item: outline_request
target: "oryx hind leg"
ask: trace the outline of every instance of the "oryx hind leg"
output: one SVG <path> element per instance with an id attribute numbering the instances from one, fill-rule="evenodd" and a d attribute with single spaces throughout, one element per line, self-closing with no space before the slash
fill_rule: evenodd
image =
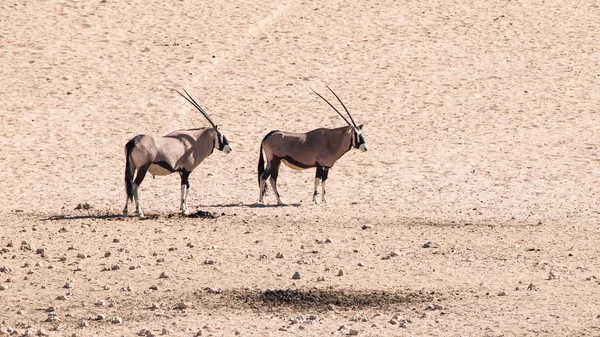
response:
<path id="1" fill-rule="evenodd" d="M 189 213 L 187 202 L 187 198 L 189 191 L 190 186 L 189 183 L 189 177 L 190 173 L 185 170 L 183 170 L 181 174 L 181 198 L 180 211 L 181 209 L 183 215 L 188 215 Z"/>
<path id="2" fill-rule="evenodd" d="M 145 217 L 144 216 L 140 206 L 138 189 L 144 179 L 147 172 L 150 166 L 151 165 L 144 165 L 138 169 L 138 171 L 132 187 L 134 200 L 136 205 L 136 211 L 141 218 Z"/>
<path id="3" fill-rule="evenodd" d="M 278 159 L 273 159 L 271 166 L 270 179 L 270 183 L 277 200 L 278 205 L 284 205 L 284 203 L 279 194 L 276 186 L 279 168 L 280 168 L 281 159 L 277 158 Z"/>
<path id="4" fill-rule="evenodd" d="M 319 204 L 317 197 L 318 192 L 317 191 L 319 184 L 321 183 L 323 171 L 323 167 L 321 166 L 317 166 L 315 178 L 314 190 L 313 195 L 313 200 L 315 204 Z"/>
<path id="5" fill-rule="evenodd" d="M 259 196 L 259 203 L 264 203 L 264 197 L 266 193 L 267 187 L 266 182 L 267 180 L 270 176 L 272 167 L 270 162 L 268 162 L 265 170 L 261 175 L 259 179 L 259 191 L 260 189 Z"/>

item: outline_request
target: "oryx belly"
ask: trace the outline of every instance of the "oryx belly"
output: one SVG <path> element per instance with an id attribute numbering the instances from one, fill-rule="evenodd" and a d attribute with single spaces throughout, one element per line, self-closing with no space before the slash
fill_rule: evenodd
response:
<path id="1" fill-rule="evenodd" d="M 292 169 L 297 170 L 303 170 L 308 168 L 305 166 L 303 167 L 295 165 L 284 159 L 282 161 L 284 164 Z"/>
<path id="2" fill-rule="evenodd" d="M 164 176 L 173 173 L 173 171 L 167 168 L 162 166 L 159 164 L 153 164 L 149 166 L 148 172 L 154 176 Z"/>

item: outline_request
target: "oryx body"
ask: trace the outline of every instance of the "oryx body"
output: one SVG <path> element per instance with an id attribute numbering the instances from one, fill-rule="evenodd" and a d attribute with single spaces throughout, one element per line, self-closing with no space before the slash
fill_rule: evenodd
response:
<path id="1" fill-rule="evenodd" d="M 181 177 L 181 200 L 180 209 L 183 214 L 188 214 L 187 197 L 189 190 L 189 175 L 196 167 L 216 149 L 228 153 L 232 150 L 227 139 L 218 126 L 213 123 L 206 113 L 190 96 L 186 97 L 179 93 L 206 116 L 213 127 L 192 129 L 176 131 L 161 137 L 154 137 L 147 135 L 138 135 L 131 139 L 125 146 L 126 165 L 125 170 L 125 182 L 127 197 L 123 215 L 128 216 L 128 202 L 134 199 L 137 213 L 143 218 L 143 213 L 140 207 L 138 189 L 147 172 L 154 176 L 168 175 L 177 172 Z"/>
<path id="2" fill-rule="evenodd" d="M 283 204 L 276 186 L 279 168 L 282 162 L 292 169 L 301 170 L 311 168 L 316 168 L 316 173 L 313 197 L 313 201 L 318 204 L 317 195 L 317 187 L 322 183 L 322 201 L 326 202 L 326 195 L 325 186 L 329 170 L 335 163 L 341 157 L 352 148 L 356 148 L 366 152 L 367 147 L 361 132 L 362 125 L 357 127 L 350 114 L 337 95 L 332 92 L 346 110 L 351 120 L 352 124 L 336 109 L 327 100 L 317 93 L 322 98 L 347 122 L 348 126 L 332 129 L 321 128 L 305 133 L 296 133 L 281 131 L 272 131 L 263 138 L 260 148 L 258 167 L 258 179 L 260 191 L 258 202 L 262 203 L 266 190 L 266 180 L 269 179 L 278 204 Z M 263 151 L 267 164 L 264 168 Z"/>

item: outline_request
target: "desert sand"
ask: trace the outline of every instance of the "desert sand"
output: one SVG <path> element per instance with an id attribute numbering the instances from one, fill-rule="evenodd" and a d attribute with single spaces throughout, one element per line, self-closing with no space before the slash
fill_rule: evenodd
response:
<path id="1" fill-rule="evenodd" d="M 31 1 L 13 0 L 0 5 L 0 335 L 99 336 L 167 335 L 180 336 L 315 336 L 357 334 L 363 336 L 600 336 L 599 183 L 600 9 L 598 1 L 288 1 Z M 121 216 L 124 203 L 124 144 L 138 133 L 160 136 L 175 130 L 209 126 L 206 120 L 171 88 L 187 89 L 222 128 L 235 151 L 228 155 L 216 151 L 191 174 L 190 209 L 215 214 L 214 220 L 179 215 L 180 176 L 147 177 L 139 189 L 145 219 Z M 314 170 L 281 169 L 277 185 L 288 206 L 277 206 L 272 193 L 258 206 L 257 165 L 260 141 L 271 129 L 304 132 L 321 127 L 343 127 L 344 121 L 311 91 L 311 87 L 337 103 L 325 86 L 334 88 L 363 129 L 369 152 L 348 151 L 329 172 L 327 205 L 312 205 Z"/>

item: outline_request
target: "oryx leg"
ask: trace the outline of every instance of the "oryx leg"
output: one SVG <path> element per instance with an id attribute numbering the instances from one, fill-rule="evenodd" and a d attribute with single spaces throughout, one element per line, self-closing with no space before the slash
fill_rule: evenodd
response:
<path id="1" fill-rule="evenodd" d="M 275 195 L 277 199 L 277 203 L 282 206 L 284 203 L 281 198 L 279 193 L 278 193 L 276 184 L 278 175 L 279 167 L 280 169 L 281 159 L 279 158 L 274 158 L 271 163 L 270 182 L 272 188 Z"/>
<path id="2" fill-rule="evenodd" d="M 138 190 L 140 185 L 144 179 L 147 172 L 150 166 L 151 165 L 144 165 L 138 169 L 138 171 L 132 187 L 134 200 L 136 205 L 136 210 L 141 218 L 145 217 L 140 207 Z"/>
<path id="3" fill-rule="evenodd" d="M 328 175 L 329 168 L 325 167 L 323 169 L 321 180 L 322 178 L 322 202 L 327 204 L 325 187 L 326 186 L 326 182 Z"/>
<path id="4" fill-rule="evenodd" d="M 181 198 L 180 211 L 181 209 L 183 215 L 185 215 L 189 214 L 189 212 L 187 204 L 187 198 L 189 191 L 190 186 L 189 185 L 189 178 L 190 172 L 185 171 L 184 169 L 181 173 Z"/>
<path id="5" fill-rule="evenodd" d="M 128 172 L 126 172 L 126 188 L 127 190 L 129 186 L 133 187 L 133 179 L 135 172 L 135 168 L 132 166 L 128 166 Z M 126 191 L 127 196 L 126 197 L 126 202 L 125 206 L 123 210 L 123 216 L 126 217 L 128 216 L 128 205 L 130 200 L 129 199 L 129 191 Z"/>
<path id="6" fill-rule="evenodd" d="M 265 171 L 261 174 L 259 182 L 259 190 L 260 188 L 259 197 L 259 203 L 264 203 L 264 197 L 266 193 L 266 187 L 267 189 L 266 182 L 267 180 L 271 174 L 271 170 L 272 168 L 270 160 L 267 164 Z"/>
<path id="7" fill-rule="evenodd" d="M 313 198 L 313 200 L 315 204 L 319 204 L 317 197 L 318 192 L 317 191 L 319 185 L 322 179 L 323 169 L 323 167 L 321 166 L 317 166 L 315 180 Z"/>

